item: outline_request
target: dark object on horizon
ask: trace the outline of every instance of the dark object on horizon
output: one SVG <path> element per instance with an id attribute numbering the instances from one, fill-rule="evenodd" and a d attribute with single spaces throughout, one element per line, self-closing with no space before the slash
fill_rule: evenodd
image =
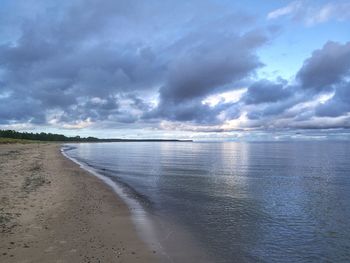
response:
<path id="1" fill-rule="evenodd" d="M 22 139 L 29 140 L 48 141 L 77 142 L 160 142 L 165 141 L 174 142 L 178 141 L 179 142 L 190 142 L 193 140 L 176 140 L 164 139 L 166 140 L 160 139 L 101 139 L 93 137 L 82 137 L 78 136 L 72 137 L 68 137 L 64 135 L 59 134 L 45 133 L 44 132 L 38 133 L 19 132 L 12 130 L 0 130 L 0 138 Z"/>
<path id="2" fill-rule="evenodd" d="M 40 132 L 42 133 L 37 133 L 19 132 L 12 130 L 0 130 L 0 137 L 5 138 L 22 139 L 29 140 L 50 141 L 66 141 L 91 142 L 99 140 L 97 139 L 99 138 L 91 137 L 83 138 L 79 136 L 72 137 L 68 137 L 64 135 L 48 133 Z"/>

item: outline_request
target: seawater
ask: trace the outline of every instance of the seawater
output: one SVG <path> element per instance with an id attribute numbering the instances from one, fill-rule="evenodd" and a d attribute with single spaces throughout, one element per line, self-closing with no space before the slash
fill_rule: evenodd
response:
<path id="1" fill-rule="evenodd" d="M 261 142 L 249 143 L 231 142 L 215 143 L 193 142 L 133 142 L 72 144 L 66 147 L 65 154 L 110 180 L 123 189 L 123 194 L 138 204 L 151 219 L 160 220 L 153 224 L 160 238 L 152 244 L 168 251 L 171 243 L 163 245 L 168 238 L 178 247 L 167 255 L 170 262 L 194 262 L 199 255 L 190 252 L 189 246 L 184 242 L 176 242 L 177 238 L 186 238 L 202 249 L 208 262 L 350 262 L 350 142 L 318 142 Z"/>

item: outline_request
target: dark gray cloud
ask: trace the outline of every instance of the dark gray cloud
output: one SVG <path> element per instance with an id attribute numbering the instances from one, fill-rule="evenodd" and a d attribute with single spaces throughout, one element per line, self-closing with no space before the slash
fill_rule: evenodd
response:
<path id="1" fill-rule="evenodd" d="M 215 92 L 227 89 L 229 84 L 243 80 L 253 74 L 256 69 L 262 65 L 255 53 L 256 49 L 267 41 L 267 33 L 262 30 L 245 30 L 245 26 L 251 26 L 254 19 L 248 16 L 229 13 L 213 1 L 200 6 L 194 1 L 187 5 L 180 5 L 175 7 L 181 15 L 170 15 L 164 11 L 175 8 L 168 0 L 163 3 L 151 2 L 146 4 L 141 1 L 103 1 L 90 0 L 65 2 L 61 5 L 47 5 L 42 2 L 42 9 L 35 10 L 36 15 L 26 15 L 19 27 L 19 35 L 0 45 L 0 66 L 4 73 L 2 78 L 5 88 L 11 90 L 11 94 L 5 101 L 12 101 L 16 98 L 28 98 L 36 103 L 36 111 L 20 116 L 14 114 L 4 116 L 4 122 L 26 121 L 31 122 L 38 116 L 42 121 L 44 116 L 51 112 L 56 112 L 54 116 L 58 122 L 71 122 L 88 119 L 92 121 L 114 120 L 125 122 L 134 122 L 141 117 L 145 119 L 158 118 L 206 123 L 217 122 L 217 115 L 230 106 L 220 105 L 214 109 L 200 102 L 204 97 Z M 159 108 L 152 109 L 150 102 L 141 98 L 146 93 L 156 93 L 159 88 Z M 213 10 L 221 10 L 221 16 L 213 15 L 205 19 L 209 7 Z M 189 25 L 188 30 L 178 31 L 180 25 Z M 236 116 L 238 112 L 231 109 L 227 115 Z M 169 27 L 158 32 L 160 23 Z M 51 17 L 55 9 L 59 15 Z M 16 103 L 26 105 L 25 101 Z M 149 16 L 157 12 L 157 16 Z"/>
<path id="2" fill-rule="evenodd" d="M 262 105 L 257 105 L 259 106 L 249 111 L 247 115 L 248 118 L 252 120 L 260 120 L 264 121 L 270 118 L 278 119 L 278 115 L 279 116 L 285 115 L 285 112 L 294 106 L 301 102 L 305 100 L 306 98 L 298 96 L 292 97 L 291 97 L 273 102 Z M 292 116 L 290 117 L 294 117 L 296 116 Z"/>
<path id="3" fill-rule="evenodd" d="M 215 125 L 220 124 L 224 121 L 230 119 L 235 119 L 240 116 L 240 112 L 237 104 L 233 103 L 225 103 L 219 104 L 214 107 L 211 107 L 207 105 L 202 103 L 201 100 L 195 99 L 190 100 L 186 100 L 179 103 L 175 101 L 166 100 L 166 101 L 161 100 L 160 103 L 156 109 L 147 113 L 142 117 L 145 119 L 153 119 L 155 118 L 168 120 L 173 121 L 188 122 L 196 124 L 204 124 Z M 225 112 L 225 119 L 219 118 L 220 113 Z"/>
<path id="4" fill-rule="evenodd" d="M 29 99 L 17 98 L 19 99 L 14 98 L 8 99 L 4 98 L 0 98 L 0 124 L 8 124 L 10 120 L 15 120 L 19 122 L 25 122 L 29 121 L 34 124 L 44 124 L 46 121 L 45 117 L 45 113 L 42 111 L 42 107 L 41 103 L 37 100 L 32 99 L 28 98 Z"/>
<path id="5" fill-rule="evenodd" d="M 267 80 L 262 80 L 253 84 L 249 87 L 247 92 L 244 97 L 245 104 L 255 104 L 268 103 L 272 103 L 285 100 L 289 98 L 293 93 L 293 89 L 290 87 L 286 87 L 286 81 L 281 80 L 277 83 Z"/>
<path id="6" fill-rule="evenodd" d="M 335 117 L 346 116 L 350 111 L 350 42 L 343 44 L 329 42 L 321 49 L 314 52 L 312 56 L 304 66 L 301 72 L 304 70 L 303 81 L 304 86 L 311 82 L 314 87 L 322 89 L 330 87 L 334 94 L 332 98 L 316 107 L 316 116 L 323 117 Z"/>
<path id="7" fill-rule="evenodd" d="M 312 127 L 330 127 L 341 126 L 350 110 L 349 104 L 350 43 L 328 42 L 320 49 L 313 52 L 297 73 L 295 82 L 283 80 L 259 80 L 256 74 L 264 65 L 258 55 L 259 49 L 268 43 L 276 29 L 257 27 L 258 21 L 250 15 L 236 13 L 224 4 L 209 0 L 204 2 L 197 0 L 174 5 L 174 1 L 141 1 L 107 0 L 102 2 L 97 0 L 51 1 L 6 1 L 4 6 L 9 12 L 0 11 L 0 124 L 16 124 L 55 125 L 59 127 L 83 127 L 87 124 L 133 127 L 147 126 L 156 127 L 164 120 L 186 124 L 191 130 L 210 131 L 226 131 L 221 126 L 227 121 L 236 120 L 245 114 L 249 121 L 241 127 Z M 215 104 L 204 103 L 207 97 L 247 87 L 246 93 L 234 102 L 222 99 Z M 334 97 L 323 103 L 313 103 L 317 106 L 304 106 L 327 92 L 334 92 Z M 314 118 L 345 117 L 339 120 L 323 124 Z"/>
<path id="8" fill-rule="evenodd" d="M 250 31 L 240 35 L 236 34 L 230 35 L 205 34 L 205 37 L 197 37 L 192 45 L 188 47 L 170 64 L 165 85 L 161 87 L 159 91 L 160 97 L 158 108 L 153 111 L 151 115 L 147 114 L 147 116 L 158 117 L 174 121 L 191 121 L 197 123 L 210 123 L 215 124 L 219 121 L 218 116 L 221 112 L 230 109 L 226 114 L 232 118 L 239 118 L 239 112 L 233 105 L 225 103 L 212 108 L 202 103 L 203 99 L 212 94 L 225 91 L 237 85 L 237 82 L 247 79 L 254 74 L 255 70 L 262 66 L 262 65 L 255 53 L 256 49 L 267 41 L 267 36 L 261 31 Z"/>
<path id="9" fill-rule="evenodd" d="M 320 49 L 313 52 L 310 58 L 306 59 L 302 67 L 296 75 L 297 85 L 291 85 L 284 81 L 259 81 L 250 86 L 247 92 L 243 98 L 246 104 L 251 105 L 258 105 L 250 110 L 247 115 L 249 119 L 254 121 L 258 126 L 281 126 L 279 119 L 289 119 L 288 123 L 282 121 L 282 126 L 286 127 L 310 129 L 313 126 L 318 129 L 325 128 L 334 128 L 343 126 L 347 127 L 348 120 L 346 118 L 339 120 L 321 119 L 315 119 L 315 117 L 337 117 L 346 116 L 350 111 L 350 85 L 349 81 L 350 73 L 350 43 L 341 44 L 334 42 L 328 42 Z M 317 101 L 320 96 L 329 94 L 333 92 L 335 94 L 332 98 L 322 103 L 316 103 L 316 107 L 307 105 L 313 101 Z"/>
<path id="10" fill-rule="evenodd" d="M 319 105 L 316 109 L 316 115 L 319 116 L 324 117 L 322 116 L 331 117 L 338 117 L 350 113 L 350 82 L 346 82 L 341 84 L 337 87 L 334 95 L 330 100 L 323 104 Z"/>
<path id="11" fill-rule="evenodd" d="M 313 52 L 312 56 L 306 60 L 297 75 L 297 77 L 301 83 L 302 87 L 305 89 L 324 90 L 328 90 L 332 88 L 344 79 L 349 74 L 350 70 L 350 43 L 342 44 L 334 42 L 329 42 L 324 45 L 322 49 L 317 50 Z"/>
<path id="12" fill-rule="evenodd" d="M 163 99 L 169 99 L 178 101 L 200 97 L 213 93 L 227 84 L 240 80 L 249 76 L 256 69 L 262 65 L 258 58 L 254 52 L 256 46 L 263 43 L 265 40 L 258 37 L 255 38 L 249 34 L 242 36 L 230 36 L 226 37 L 218 36 L 213 36 L 213 39 L 209 38 L 199 41 L 198 45 L 187 50 L 177 58 L 170 66 L 167 84 L 161 88 L 160 94 Z M 260 36 L 260 32 L 256 33 Z"/>
<path id="13" fill-rule="evenodd" d="M 120 41 L 115 43 L 107 39 L 99 39 L 99 33 L 110 29 L 107 25 L 109 20 L 120 15 L 127 3 L 107 1 L 103 4 L 99 4 L 95 1 L 76 1 L 64 8 L 60 17 L 51 18 L 51 11 L 45 7 L 38 12 L 38 16 L 23 21 L 18 38 L 0 45 L 0 65 L 2 85 L 2 89 L 11 91 L 10 95 L 2 99 L 4 104 L 13 101 L 18 109 L 14 110 L 9 114 L 2 113 L 2 123 L 25 122 L 32 122 L 39 118 L 45 123 L 45 114 L 52 110 L 64 112 L 61 121 L 71 121 L 88 118 L 96 120 L 107 119 L 113 114 L 119 115 L 120 111 L 115 111 L 120 95 L 134 92 L 138 90 L 152 90 L 163 78 L 165 67 L 161 59 L 157 59 L 151 47 L 141 42 L 137 43 L 129 42 L 124 43 Z M 116 102 L 107 109 L 105 104 L 90 105 L 89 101 L 99 99 L 103 101 L 109 101 L 112 96 Z M 23 106 L 33 102 L 35 111 L 28 111 L 23 115 Z"/>

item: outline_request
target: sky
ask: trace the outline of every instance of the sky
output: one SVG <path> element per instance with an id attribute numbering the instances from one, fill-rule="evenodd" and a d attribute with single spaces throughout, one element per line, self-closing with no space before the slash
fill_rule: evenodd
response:
<path id="1" fill-rule="evenodd" d="M 41 0 L 0 0 L 0 129 L 11 129 L 34 132 L 51 132 L 69 135 L 92 136 L 103 138 L 169 138 L 211 140 L 285 140 L 308 139 L 350 139 L 350 1 L 273 0 L 265 1 L 193 0 L 189 1 L 93 0 L 63 0 L 59 1 Z"/>

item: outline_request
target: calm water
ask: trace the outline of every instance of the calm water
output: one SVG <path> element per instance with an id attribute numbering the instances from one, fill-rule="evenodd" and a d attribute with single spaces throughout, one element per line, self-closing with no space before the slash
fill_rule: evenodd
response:
<path id="1" fill-rule="evenodd" d="M 174 221 L 192 237 L 217 262 L 350 262 L 350 143 L 338 142 L 242 143 L 181 143 L 177 142 L 147 143 L 110 143 L 74 145 L 75 149 L 67 151 L 68 155 L 95 168 L 100 172 L 127 187 L 131 196 L 140 202 L 151 214 Z M 189 258 L 183 258 L 182 262 L 192 262 Z"/>

